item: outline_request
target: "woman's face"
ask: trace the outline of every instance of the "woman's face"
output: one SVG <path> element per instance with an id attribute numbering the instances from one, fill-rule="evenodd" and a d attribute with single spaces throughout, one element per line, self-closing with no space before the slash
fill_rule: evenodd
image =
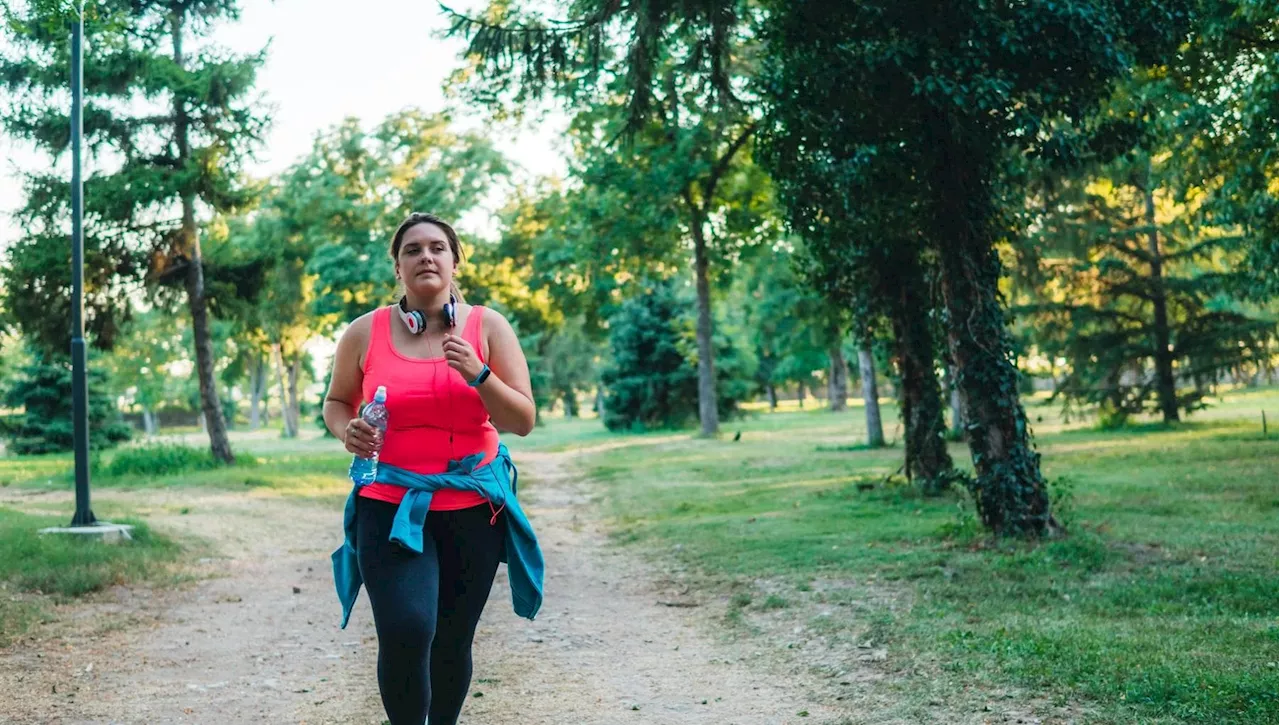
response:
<path id="1" fill-rule="evenodd" d="M 411 227 L 405 232 L 396 262 L 396 273 L 406 289 L 422 296 L 430 296 L 444 289 L 448 289 L 454 272 L 454 262 L 448 239 L 442 228 L 430 223 L 420 223 Z"/>

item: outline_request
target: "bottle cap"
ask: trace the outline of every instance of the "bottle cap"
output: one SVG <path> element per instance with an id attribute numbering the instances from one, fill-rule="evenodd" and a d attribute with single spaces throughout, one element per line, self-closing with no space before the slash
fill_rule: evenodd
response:
<path id="1" fill-rule="evenodd" d="M 375 393 L 373 402 L 384 403 L 386 400 L 387 395 L 385 386 L 378 386 Z"/>

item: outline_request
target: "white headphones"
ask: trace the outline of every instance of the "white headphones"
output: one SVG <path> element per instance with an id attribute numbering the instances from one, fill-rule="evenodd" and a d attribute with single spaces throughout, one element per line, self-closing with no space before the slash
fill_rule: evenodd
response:
<path id="1" fill-rule="evenodd" d="M 426 326 L 426 317 L 421 311 L 408 309 L 407 296 L 401 298 L 396 307 L 397 312 L 411 334 L 417 335 L 422 333 Z M 457 299 L 451 292 L 449 300 L 443 307 L 444 318 L 449 328 L 456 327 Z"/>

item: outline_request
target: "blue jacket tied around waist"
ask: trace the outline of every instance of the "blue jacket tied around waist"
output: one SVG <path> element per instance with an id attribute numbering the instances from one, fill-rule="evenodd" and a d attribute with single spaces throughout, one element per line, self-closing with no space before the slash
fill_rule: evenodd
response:
<path id="1" fill-rule="evenodd" d="M 517 615 L 531 619 L 535 617 L 542 603 L 544 561 L 532 528 L 517 499 L 517 472 L 505 444 L 500 444 L 496 459 L 487 465 L 479 466 L 484 454 L 477 453 L 460 460 L 450 461 L 448 470 L 442 474 L 423 475 L 384 463 L 378 463 L 376 481 L 409 489 L 396 512 L 389 540 L 420 554 L 423 550 L 423 529 L 433 492 L 443 487 L 478 492 L 498 508 L 505 507 L 507 522 L 502 561 L 507 563 L 513 606 Z M 356 500 L 361 484 L 356 483 L 345 505 L 344 520 L 344 542 L 332 555 L 334 578 L 342 610 L 341 628 L 345 628 L 363 582 L 359 569 L 355 544 Z"/>

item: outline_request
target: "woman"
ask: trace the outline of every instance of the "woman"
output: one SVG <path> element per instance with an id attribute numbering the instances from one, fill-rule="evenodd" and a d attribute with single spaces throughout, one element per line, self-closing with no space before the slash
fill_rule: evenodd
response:
<path id="1" fill-rule="evenodd" d="M 348 504 L 348 543 L 334 555 L 335 576 L 344 605 L 344 626 L 361 581 L 369 593 L 379 644 L 377 674 L 383 704 L 392 725 L 455 724 L 471 682 L 473 637 L 500 561 L 508 561 L 517 612 L 532 618 L 541 600 L 541 558 L 514 496 L 514 467 L 499 440 L 498 429 L 525 436 L 534 428 L 535 411 L 526 359 L 510 323 L 494 310 L 454 302 L 460 297 L 452 279 L 462 258 L 458 236 L 450 225 L 432 214 L 413 213 L 395 231 L 390 250 L 404 295 L 400 302 L 363 315 L 351 324 L 338 343 L 323 415 L 327 426 L 352 454 L 366 458 L 379 452 L 377 482 L 356 487 Z M 359 402 L 372 400 L 377 387 L 385 387 L 389 424 L 385 436 L 357 415 Z M 527 565 L 536 557 L 536 604 L 516 596 L 516 569 Z M 429 506 L 420 506 L 419 494 L 429 496 Z"/>

